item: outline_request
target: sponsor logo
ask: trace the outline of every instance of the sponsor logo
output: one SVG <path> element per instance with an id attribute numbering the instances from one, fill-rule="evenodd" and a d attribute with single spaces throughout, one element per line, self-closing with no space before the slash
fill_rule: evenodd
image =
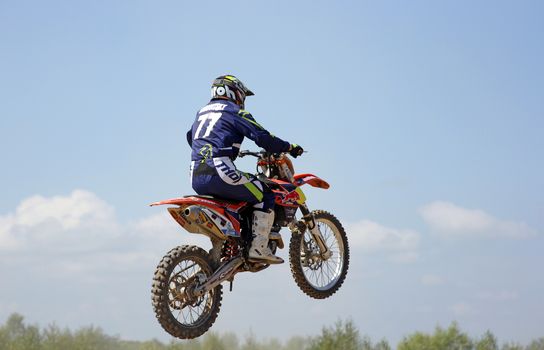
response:
<path id="1" fill-rule="evenodd" d="M 282 201 L 282 203 L 289 204 L 296 204 L 300 197 L 299 193 L 295 190 L 293 191 L 292 191 L 283 196 Z"/>
<path id="2" fill-rule="evenodd" d="M 220 161 L 215 164 L 216 169 L 220 170 L 222 172 L 235 183 L 241 180 L 242 178 L 241 174 L 235 169 L 233 169 L 227 164 L 223 161 Z"/>
<path id="3" fill-rule="evenodd" d="M 213 86 L 212 89 L 212 97 L 219 96 L 225 96 L 233 100 L 236 100 L 236 97 L 235 92 L 231 90 L 228 86 L 224 85 L 225 86 Z"/>
<path id="4" fill-rule="evenodd" d="M 200 114 L 205 112 L 212 111 L 220 111 L 224 110 L 227 106 L 226 104 L 216 103 L 212 104 L 211 104 L 204 107 L 199 111 Z"/>
<path id="5" fill-rule="evenodd" d="M 187 221 L 178 213 L 176 213 L 175 218 L 178 223 L 182 226 L 185 227 L 187 225 Z"/>

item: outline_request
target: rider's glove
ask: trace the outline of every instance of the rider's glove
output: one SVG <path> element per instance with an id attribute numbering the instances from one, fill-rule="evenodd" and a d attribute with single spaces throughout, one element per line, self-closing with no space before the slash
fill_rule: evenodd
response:
<path id="1" fill-rule="evenodd" d="M 289 149 L 289 154 L 293 157 L 295 158 L 301 155 L 304 151 L 302 147 L 296 144 L 291 144 L 290 148 Z"/>

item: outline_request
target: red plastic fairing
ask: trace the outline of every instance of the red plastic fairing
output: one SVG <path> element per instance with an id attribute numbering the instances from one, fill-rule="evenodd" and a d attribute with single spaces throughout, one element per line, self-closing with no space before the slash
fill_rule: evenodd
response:
<path id="1" fill-rule="evenodd" d="M 273 190 L 273 191 L 275 195 L 275 203 L 282 206 L 293 207 L 298 207 L 299 205 L 296 200 L 299 200 L 300 196 L 296 191 L 289 192 L 282 189 L 283 190 Z"/>
<path id="2" fill-rule="evenodd" d="M 297 174 L 293 176 L 295 180 L 294 182 L 297 186 L 301 186 L 304 184 L 308 184 L 314 187 L 322 188 L 327 190 L 330 186 L 326 181 L 312 174 Z"/>
<path id="3" fill-rule="evenodd" d="M 226 215 L 229 220 L 230 220 L 233 225 L 234 229 L 239 233 L 241 232 L 240 227 L 240 222 L 228 212 L 226 212 Z"/>
<path id="4" fill-rule="evenodd" d="M 202 205 L 208 207 L 212 209 L 218 209 L 222 214 L 224 210 L 220 207 L 225 207 L 230 210 L 236 212 L 248 204 L 245 202 L 230 202 L 222 201 L 218 199 L 210 199 L 192 196 L 170 199 L 152 203 L 150 206 L 165 205 L 169 204 L 178 205 L 188 205 L 195 204 Z"/>
<path id="5" fill-rule="evenodd" d="M 224 209 L 226 208 L 234 212 L 236 212 L 246 205 L 247 205 L 247 202 L 230 202 L 222 201 L 218 199 L 210 199 L 192 196 L 187 197 L 170 199 L 157 202 L 150 204 L 150 206 L 164 205 L 171 204 L 180 206 L 199 205 L 209 208 L 213 210 L 227 218 L 231 221 L 236 231 L 240 233 L 240 224 L 236 218 L 235 218 L 228 212 Z"/>
<path id="6" fill-rule="evenodd" d="M 271 181 L 280 185 L 289 184 L 291 183 L 286 181 L 273 178 L 272 179 L 268 179 Z"/>

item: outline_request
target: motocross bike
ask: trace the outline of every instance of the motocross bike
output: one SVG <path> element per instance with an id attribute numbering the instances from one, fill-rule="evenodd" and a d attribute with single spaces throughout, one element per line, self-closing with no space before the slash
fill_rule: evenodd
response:
<path id="1" fill-rule="evenodd" d="M 173 249 L 165 255 L 156 268 L 152 286 L 152 305 L 157 318 L 163 329 L 175 337 L 183 339 L 195 338 L 203 334 L 212 326 L 220 310 L 222 298 L 222 283 L 228 280 L 232 292 L 232 282 L 237 273 L 246 271 L 257 272 L 267 268 L 268 264 L 248 260 L 248 252 L 251 245 L 252 206 L 244 202 L 237 202 L 209 196 L 192 195 L 184 197 L 157 202 L 150 205 L 176 205 L 168 208 L 169 213 L 187 232 L 207 235 L 211 240 L 212 248 L 208 251 L 193 245 L 182 245 Z M 292 275 L 299 288 L 310 297 L 320 299 L 328 298 L 339 289 L 346 276 L 349 263 L 349 250 L 346 232 L 337 218 L 328 212 L 320 210 L 310 211 L 306 204 L 306 198 L 300 187 L 305 184 L 324 189 L 330 188 L 327 182 L 312 174 L 294 174 L 293 165 L 286 153 L 272 154 L 264 152 L 241 151 L 239 156 L 257 156 L 257 177 L 268 185 L 275 195 L 275 220 L 269 236 L 268 245 L 272 252 L 284 248 L 284 242 L 279 232 L 282 227 L 288 227 L 292 234 L 289 245 L 289 258 Z M 302 215 L 300 219 L 295 218 L 298 209 Z"/>

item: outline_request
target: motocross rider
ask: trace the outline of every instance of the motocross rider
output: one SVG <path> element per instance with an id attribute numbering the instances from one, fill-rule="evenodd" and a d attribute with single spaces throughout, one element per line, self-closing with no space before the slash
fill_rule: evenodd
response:
<path id="1" fill-rule="evenodd" d="M 274 255 L 268 247 L 268 239 L 274 219 L 274 195 L 267 186 L 253 175 L 238 170 L 233 163 L 238 155 L 244 137 L 248 137 L 265 150 L 274 153 L 287 152 L 295 158 L 303 153 L 302 147 L 292 144 L 272 135 L 257 122 L 250 113 L 244 110 L 245 97 L 255 95 L 240 80 L 231 75 L 223 75 L 213 80 L 210 102 L 199 111 L 191 128 L 187 133 L 187 140 L 192 149 L 190 170 L 193 189 L 200 195 L 210 195 L 221 198 L 247 202 L 254 205 L 252 233 L 253 238 L 249 253 L 249 260 L 273 264 L 283 263 L 283 259 Z"/>

